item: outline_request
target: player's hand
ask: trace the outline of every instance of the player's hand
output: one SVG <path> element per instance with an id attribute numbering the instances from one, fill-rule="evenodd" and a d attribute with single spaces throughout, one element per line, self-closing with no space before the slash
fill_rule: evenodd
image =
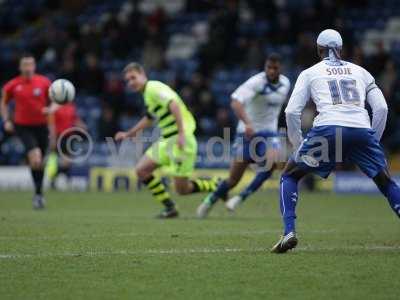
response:
<path id="1" fill-rule="evenodd" d="M 251 127 L 253 126 L 247 125 L 245 127 L 245 137 L 248 139 L 252 137 L 255 133 L 254 129 Z"/>
<path id="2" fill-rule="evenodd" d="M 130 137 L 129 136 L 127 132 L 121 131 L 119 133 L 118 131 L 115 135 L 114 139 L 117 141 L 121 141 L 126 139 Z"/>
<path id="3" fill-rule="evenodd" d="M 179 149 L 183 150 L 185 146 L 186 141 L 185 136 L 184 134 L 179 134 L 178 137 L 177 144 L 179 148 Z"/>
<path id="4" fill-rule="evenodd" d="M 14 126 L 12 122 L 13 121 L 8 120 L 6 122 L 5 120 L 4 126 L 4 130 L 8 133 L 13 133 L 14 131 Z"/>

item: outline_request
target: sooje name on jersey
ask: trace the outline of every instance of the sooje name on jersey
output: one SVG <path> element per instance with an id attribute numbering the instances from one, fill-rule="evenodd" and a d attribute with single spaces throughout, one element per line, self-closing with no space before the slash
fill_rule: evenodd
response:
<path id="1" fill-rule="evenodd" d="M 333 68 L 326 68 L 326 73 L 327 71 L 328 75 L 352 75 L 352 73 L 351 68 L 347 67 L 346 68 L 340 67 L 335 67 Z"/>

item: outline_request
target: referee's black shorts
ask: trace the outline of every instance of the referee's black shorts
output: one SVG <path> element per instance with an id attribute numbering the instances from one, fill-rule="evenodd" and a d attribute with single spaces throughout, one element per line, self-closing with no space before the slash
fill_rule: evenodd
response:
<path id="1" fill-rule="evenodd" d="M 21 140 L 25 148 L 26 153 L 35 148 L 39 148 L 44 156 L 47 153 L 49 144 L 49 133 L 47 125 L 30 126 L 20 125 L 15 125 L 16 134 Z"/>

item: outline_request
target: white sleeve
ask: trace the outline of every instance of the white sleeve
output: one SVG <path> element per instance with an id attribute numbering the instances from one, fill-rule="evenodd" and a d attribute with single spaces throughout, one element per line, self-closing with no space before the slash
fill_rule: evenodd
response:
<path id="1" fill-rule="evenodd" d="M 285 110 L 286 116 L 286 120 L 288 133 L 288 137 L 294 149 L 297 149 L 303 140 L 301 128 L 301 115 L 304 108 L 311 96 L 309 83 L 308 79 L 307 74 L 303 71 L 299 76 L 297 80 L 287 106 Z"/>
<path id="2" fill-rule="evenodd" d="M 368 89 L 367 90 L 367 101 L 371 107 L 373 115 L 372 118 L 372 128 L 375 132 L 375 136 L 379 141 L 383 134 L 386 124 L 388 109 L 384 96 L 382 92 L 374 82 L 373 87 Z"/>
<path id="3" fill-rule="evenodd" d="M 364 79 L 363 77 L 365 83 L 366 89 L 366 94 L 368 94 L 370 90 L 371 90 L 377 87 L 375 83 L 375 79 L 374 78 L 367 70 L 363 69 L 364 73 L 363 72 L 364 77 Z"/>
<path id="4" fill-rule="evenodd" d="M 252 77 L 245 82 L 241 85 L 232 93 L 231 98 L 238 101 L 243 104 L 250 101 L 252 99 L 253 99 L 257 92 L 256 88 L 257 84 L 257 78 L 253 77 Z"/>
<path id="5" fill-rule="evenodd" d="M 289 79 L 287 78 L 286 77 L 285 88 L 286 86 L 285 93 L 286 97 L 288 97 L 291 87 L 291 83 Z"/>

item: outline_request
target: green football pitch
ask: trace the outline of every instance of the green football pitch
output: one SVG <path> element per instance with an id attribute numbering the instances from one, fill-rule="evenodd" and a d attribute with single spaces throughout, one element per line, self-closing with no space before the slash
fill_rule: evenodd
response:
<path id="1" fill-rule="evenodd" d="M 156 220 L 153 216 L 160 210 L 147 193 L 47 193 L 48 205 L 46 211 L 31 211 L 30 194 L 19 192 L 1 192 L 0 197 L 0 299 L 296 299 L 399 299 L 400 257 L 400 222 L 390 209 L 384 198 L 377 196 L 339 196 L 327 193 L 301 193 L 298 209 L 298 230 L 299 244 L 296 250 L 284 255 L 270 254 L 269 250 L 279 237 L 281 230 L 277 193 L 263 192 L 255 195 L 233 215 L 225 211 L 220 202 L 207 220 L 195 219 L 195 210 L 201 198 L 197 196 L 177 198 L 182 217 L 175 220 Z"/>

